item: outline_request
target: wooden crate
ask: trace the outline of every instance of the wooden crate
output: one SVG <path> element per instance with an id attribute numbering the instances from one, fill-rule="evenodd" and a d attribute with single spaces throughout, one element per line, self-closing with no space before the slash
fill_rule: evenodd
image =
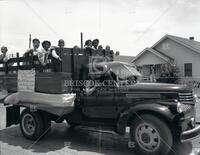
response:
<path id="1" fill-rule="evenodd" d="M 70 93 L 71 91 L 71 87 L 67 86 L 65 86 L 65 80 L 71 80 L 71 75 L 70 73 L 44 72 L 42 73 L 36 73 L 35 82 L 35 92 L 50 93 L 55 94 L 66 93 Z M 7 74 L 3 79 L 3 84 L 8 91 L 11 92 L 17 92 L 17 74 Z M 2 79 L 1 77 L 0 79 Z"/>
<path id="2" fill-rule="evenodd" d="M 49 72 L 45 73 L 36 73 L 35 90 L 36 92 L 49 93 L 57 94 L 64 93 L 70 93 L 71 89 L 69 86 L 65 86 L 65 80 L 71 80 L 71 75 L 70 73 L 52 72 Z"/>

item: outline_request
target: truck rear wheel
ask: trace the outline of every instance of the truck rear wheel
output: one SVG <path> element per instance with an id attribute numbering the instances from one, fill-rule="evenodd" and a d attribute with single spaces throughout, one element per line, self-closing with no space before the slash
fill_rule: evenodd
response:
<path id="1" fill-rule="evenodd" d="M 43 117 L 44 127 L 44 133 L 42 134 L 47 135 L 51 130 L 51 121 L 50 116 L 46 113 L 41 113 L 42 119 Z"/>
<path id="2" fill-rule="evenodd" d="M 23 135 L 25 137 L 28 139 L 33 140 L 40 140 L 38 139 L 42 138 L 45 127 L 44 124 L 43 119 L 39 112 L 32 112 L 28 109 L 27 109 L 23 110 L 23 111 L 20 116 L 20 128 Z"/>
<path id="3" fill-rule="evenodd" d="M 130 138 L 132 143 L 133 141 L 134 145 L 134 149 L 136 153 L 136 154 L 147 155 L 165 155 L 169 153 L 172 147 L 173 143 L 173 139 L 171 131 L 168 126 L 164 121 L 160 119 L 155 116 L 148 114 L 142 114 L 133 120 L 131 124 L 130 133 Z"/>

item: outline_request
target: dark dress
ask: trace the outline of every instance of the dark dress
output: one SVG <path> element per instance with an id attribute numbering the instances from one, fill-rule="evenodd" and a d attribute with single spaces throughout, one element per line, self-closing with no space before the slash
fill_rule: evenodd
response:
<path id="1" fill-rule="evenodd" d="M 62 61 L 60 61 L 60 60 L 53 57 L 51 53 L 52 64 L 54 73 L 55 72 L 62 72 Z M 63 48 L 57 48 L 56 46 L 55 50 L 57 55 L 62 59 L 62 56 Z M 51 52 L 52 54 L 52 51 Z"/>

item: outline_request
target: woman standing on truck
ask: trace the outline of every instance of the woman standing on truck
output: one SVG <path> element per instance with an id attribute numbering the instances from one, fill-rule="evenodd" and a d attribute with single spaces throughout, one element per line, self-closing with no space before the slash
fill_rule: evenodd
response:
<path id="1" fill-rule="evenodd" d="M 52 56 L 52 63 L 54 72 L 61 72 L 62 70 L 62 60 L 61 56 L 63 51 L 63 49 L 65 45 L 65 43 L 63 39 L 60 39 L 58 42 L 58 48 L 52 47 L 52 54 L 51 52 Z"/>
<path id="2" fill-rule="evenodd" d="M 38 58 L 41 65 L 41 69 L 42 68 L 40 71 L 48 72 L 50 71 L 50 67 L 47 69 L 43 69 L 43 67 L 47 66 L 46 65 L 51 63 L 50 54 L 50 50 L 51 42 L 46 40 L 42 42 L 42 46 L 44 48 L 42 49 L 38 52 Z"/>

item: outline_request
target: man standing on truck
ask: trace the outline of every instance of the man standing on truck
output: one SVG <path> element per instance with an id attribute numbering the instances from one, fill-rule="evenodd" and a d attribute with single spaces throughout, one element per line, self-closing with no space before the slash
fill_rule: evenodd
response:
<path id="1" fill-rule="evenodd" d="M 34 38 L 32 42 L 33 44 L 33 48 L 32 49 L 28 49 L 24 54 L 24 57 L 29 58 L 27 57 L 31 57 L 31 61 L 32 60 L 34 65 L 39 65 L 38 55 L 40 43 L 39 39 L 35 38 L 35 40 Z"/>
<path id="2" fill-rule="evenodd" d="M 8 93 L 5 86 L 5 79 L 3 78 L 4 79 L 0 79 L 0 100 L 7 96 L 8 94 Z M 3 63 L 7 62 L 9 58 L 8 59 L 7 52 L 8 50 L 6 46 L 2 46 L 1 48 L 1 52 L 2 54 L 0 56 L 0 62 L 4 62 Z M 6 73 L 4 72 L 0 72 L 0 75 L 4 75 Z"/>
<path id="3" fill-rule="evenodd" d="M 62 70 L 62 60 L 61 56 L 63 51 L 63 49 L 65 45 L 65 43 L 63 39 L 60 39 L 58 42 L 58 48 L 52 47 L 52 63 L 54 72 L 61 72 Z"/>
<path id="4" fill-rule="evenodd" d="M 24 54 L 25 57 L 32 56 L 34 56 L 38 54 L 40 43 L 39 39 L 35 38 L 35 40 L 34 38 L 32 42 L 33 44 L 33 48 L 32 49 L 28 49 Z"/>
<path id="5" fill-rule="evenodd" d="M 94 49 L 97 49 L 99 44 L 99 39 L 95 39 L 92 41 L 92 45 Z"/>
<path id="6" fill-rule="evenodd" d="M 6 46 L 2 46 L 1 48 L 1 52 L 2 54 L 0 56 L 0 62 L 7 62 L 8 60 L 7 52 L 8 50 Z"/>

